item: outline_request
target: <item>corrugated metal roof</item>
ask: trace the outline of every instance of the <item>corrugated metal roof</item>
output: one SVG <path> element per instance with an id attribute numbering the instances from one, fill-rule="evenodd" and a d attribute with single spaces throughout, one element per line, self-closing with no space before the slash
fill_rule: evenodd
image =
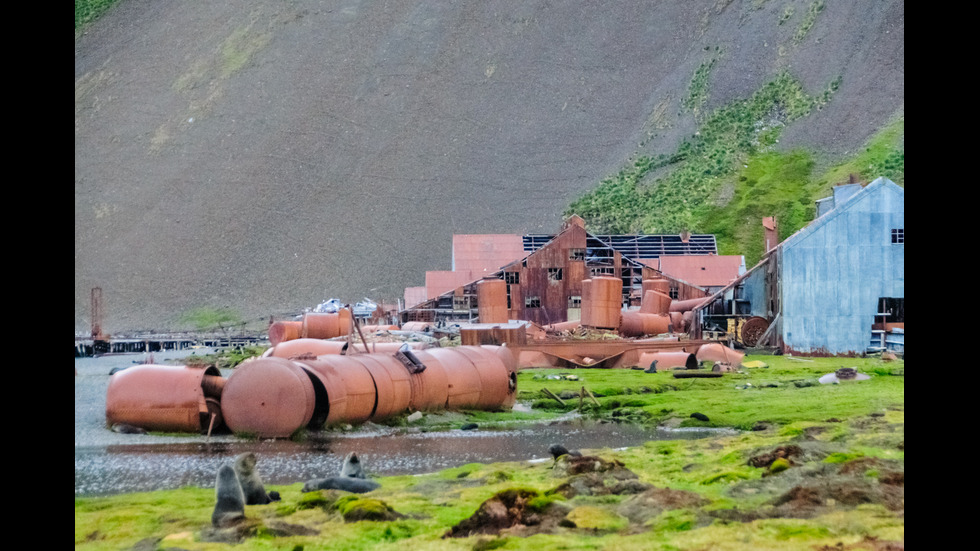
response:
<path id="1" fill-rule="evenodd" d="M 685 235 L 675 234 L 653 235 L 598 235 L 589 233 L 590 237 L 603 243 L 631 259 L 646 258 L 656 258 L 668 255 L 698 255 L 717 254 L 717 244 L 714 234 L 697 234 Z M 529 253 L 540 248 L 553 239 L 555 235 L 537 234 L 523 236 L 524 250 Z"/>
<path id="2" fill-rule="evenodd" d="M 699 287 L 711 287 L 726 286 L 739 276 L 744 267 L 744 258 L 740 255 L 667 255 L 659 258 L 659 270 L 668 276 L 683 280 Z"/>
<path id="3" fill-rule="evenodd" d="M 469 271 L 478 277 L 484 273 L 491 273 L 516 260 L 522 259 L 525 255 L 522 236 L 515 234 L 455 234 L 453 238 L 452 261 L 452 269 L 458 272 Z"/>

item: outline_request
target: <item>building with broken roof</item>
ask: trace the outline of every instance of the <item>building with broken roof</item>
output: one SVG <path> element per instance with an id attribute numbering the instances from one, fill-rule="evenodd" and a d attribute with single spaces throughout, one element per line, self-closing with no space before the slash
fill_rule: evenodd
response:
<path id="1" fill-rule="evenodd" d="M 458 279 L 447 278 L 438 294 L 401 311 L 401 321 L 478 321 L 477 284 L 483 280 L 504 280 L 506 284 L 507 318 L 513 320 L 525 320 L 544 325 L 579 319 L 582 305 L 583 281 L 598 276 L 620 277 L 623 282 L 623 306 L 638 305 L 642 297 L 642 280 L 658 278 L 669 280 L 671 297 L 681 300 L 707 297 L 709 293 L 703 289 L 680 279 L 666 276 L 655 268 L 624 254 L 623 250 L 650 258 L 673 254 L 712 254 L 717 252 L 714 235 L 632 236 L 597 236 L 586 231 L 584 221 L 577 215 L 565 221 L 560 232 L 553 235 L 515 236 L 523 242 L 523 256 L 503 262 L 492 272 L 469 269 Z M 461 266 L 459 257 L 454 239 L 454 264 Z M 426 289 L 429 294 L 430 272 L 426 272 Z M 407 288 L 406 298 L 417 291 Z M 508 248 L 506 254 L 514 254 L 514 248 Z M 489 258 L 503 258 L 494 252 Z"/>
<path id="2" fill-rule="evenodd" d="M 835 187 L 833 195 L 818 202 L 818 218 L 768 251 L 757 265 L 720 291 L 695 312 L 698 330 L 707 331 L 731 327 L 729 320 L 738 320 L 742 328 L 740 339 L 746 346 L 772 346 L 785 353 L 815 355 L 856 355 L 888 349 L 904 354 L 904 189 L 886 178 L 879 178 L 866 185 L 850 184 Z"/>

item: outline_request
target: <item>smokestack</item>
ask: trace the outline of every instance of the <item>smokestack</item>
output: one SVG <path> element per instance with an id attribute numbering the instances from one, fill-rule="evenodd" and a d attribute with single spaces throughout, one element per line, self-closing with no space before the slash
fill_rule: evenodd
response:
<path id="1" fill-rule="evenodd" d="M 774 217 L 764 217 L 762 221 L 764 229 L 764 252 L 768 252 L 774 248 L 778 243 L 778 233 L 776 221 Z"/>

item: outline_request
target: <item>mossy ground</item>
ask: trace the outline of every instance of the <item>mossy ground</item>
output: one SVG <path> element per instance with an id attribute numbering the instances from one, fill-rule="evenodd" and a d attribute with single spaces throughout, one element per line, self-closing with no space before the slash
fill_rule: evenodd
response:
<path id="1" fill-rule="evenodd" d="M 141 542 L 149 548 L 214 549 L 573 549 L 818 549 L 840 545 L 852 549 L 879 549 L 887 542 L 904 543 L 904 360 L 885 362 L 873 359 L 748 356 L 767 364 L 715 379 L 674 379 L 670 372 L 650 374 L 635 370 L 530 370 L 519 373 L 520 400 L 525 403 L 543 398 L 542 390 L 580 392 L 583 386 L 596 395 L 599 406 L 583 399 L 581 412 L 609 422 L 643 422 L 663 425 L 729 427 L 741 430 L 697 440 L 651 441 L 633 448 L 585 450 L 589 454 L 619 461 L 659 494 L 645 494 L 647 501 L 629 495 L 579 495 L 566 500 L 548 493 L 566 480 L 549 461 L 466 465 L 430 474 L 379 478 L 381 488 L 365 496 L 382 502 L 404 517 L 384 522 L 345 522 L 333 495 L 319 501 L 301 492 L 301 484 L 269 487 L 281 493 L 281 503 L 246 507 L 246 516 L 259 526 L 254 535 L 237 544 L 201 541 L 215 503 L 212 489 L 192 488 L 75 500 L 75 550 L 129 549 Z M 533 504 L 536 511 L 558 504 L 582 517 L 585 527 L 568 523 L 546 533 L 522 537 L 508 533 L 444 539 L 445 532 L 469 517 L 497 493 L 518 487 L 550 496 Z M 442 419 L 454 423 L 476 419 L 482 426 L 526 422 L 527 412 L 457 412 Z M 841 367 L 855 367 L 872 378 L 835 385 L 816 385 L 817 377 Z M 580 407 L 577 399 L 566 400 L 566 407 L 546 398 L 532 415 L 551 418 Z M 750 458 L 786 451 L 776 469 L 750 466 Z M 664 495 L 693 496 L 685 501 L 665 500 Z M 690 418 L 692 411 L 707 415 L 708 422 Z"/>

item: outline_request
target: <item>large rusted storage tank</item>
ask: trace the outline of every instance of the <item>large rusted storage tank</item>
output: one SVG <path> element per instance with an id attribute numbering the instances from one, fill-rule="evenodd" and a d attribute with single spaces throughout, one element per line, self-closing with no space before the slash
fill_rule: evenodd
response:
<path id="1" fill-rule="evenodd" d="M 221 425 L 222 420 L 219 402 L 225 381 L 216 367 L 167 366 L 147 364 L 131 367 L 116 373 L 110 377 L 106 398 L 106 421 L 109 426 L 119 423 L 136 426 L 148 430 L 184 432 L 206 432 Z"/>
<path id="2" fill-rule="evenodd" d="M 227 381 L 222 398 L 225 422 L 232 431 L 265 437 L 286 437 L 301 428 L 380 419 L 412 409 L 430 411 L 451 408 L 495 409 L 512 405 L 516 396 L 516 360 L 506 347 L 488 346 L 462 346 L 412 351 L 412 355 L 425 369 L 415 373 L 393 354 L 324 355 L 312 360 L 289 360 L 271 357 L 254 360 L 239 367 Z"/>
<path id="3" fill-rule="evenodd" d="M 587 303 L 583 297 L 582 311 L 590 310 L 588 317 L 590 321 L 589 326 L 598 328 L 615 329 L 619 327 L 622 310 L 622 295 L 623 283 L 621 279 L 614 277 L 598 276 L 591 279 L 589 295 L 590 299 Z"/>
<path id="4" fill-rule="evenodd" d="M 480 323 L 507 323 L 509 318 L 507 307 L 507 285 L 505 281 L 501 279 L 485 279 L 478 282 L 476 286 L 478 313 L 478 318 Z"/>
<path id="5" fill-rule="evenodd" d="M 649 314 L 636 311 L 626 311 L 621 313 L 622 321 L 618 332 L 624 336 L 633 337 L 647 335 L 657 335 L 670 332 L 670 318 L 668 315 L 656 314 Z"/>

